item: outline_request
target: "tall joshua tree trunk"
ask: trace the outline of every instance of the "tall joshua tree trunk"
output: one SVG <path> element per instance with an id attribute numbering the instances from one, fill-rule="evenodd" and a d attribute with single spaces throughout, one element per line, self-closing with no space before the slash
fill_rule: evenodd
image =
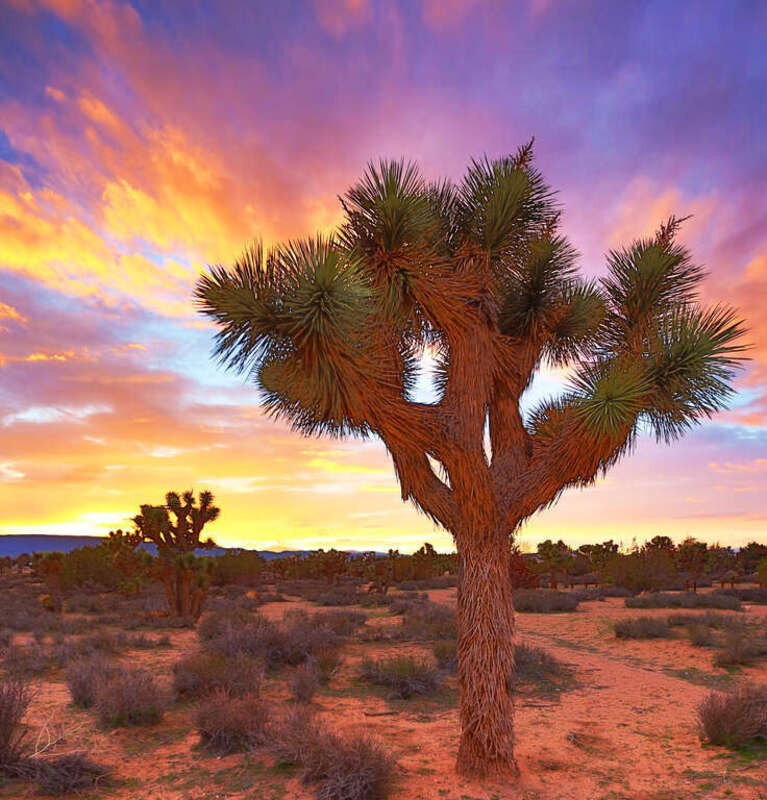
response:
<path id="1" fill-rule="evenodd" d="M 457 760 L 457 771 L 473 775 L 500 774 L 517 770 L 514 755 L 513 700 L 511 685 L 514 667 L 514 615 L 509 577 L 510 561 L 510 545 L 508 535 L 501 530 L 493 530 L 480 537 L 467 537 L 465 543 L 459 541 L 462 570 L 457 605 L 458 650 L 458 677 L 460 697 L 461 737 Z"/>
<path id="2" fill-rule="evenodd" d="M 217 354 L 223 363 L 255 378 L 263 393 L 266 411 L 283 417 L 304 434 L 379 436 L 392 458 L 403 497 L 453 534 L 462 564 L 458 609 L 458 656 L 462 734 L 457 766 L 462 773 L 480 775 L 514 772 L 513 699 L 507 690 L 513 668 L 513 614 L 509 569 L 512 534 L 524 520 L 556 501 L 563 489 L 589 485 L 628 451 L 642 424 L 653 428 L 659 438 L 669 441 L 722 406 L 739 360 L 741 324 L 729 308 L 701 309 L 694 300 L 703 272 L 673 240 L 680 221 L 672 218 L 655 235 L 609 255 L 608 274 L 599 284 L 579 278 L 574 247 L 557 231 L 560 213 L 552 193 L 532 163 L 532 141 L 509 158 L 473 160 L 461 182 L 426 183 L 415 166 L 402 161 L 373 164 L 343 198 L 344 220 L 337 235 L 293 241 L 265 254 L 260 244 L 249 249 L 230 269 L 215 266 L 199 280 L 196 293 L 202 311 L 218 325 Z M 574 378 L 567 391 L 523 415 L 521 397 L 543 363 L 569 367 Z M 419 360 L 427 349 L 435 358 L 434 403 L 414 402 Z M 489 429 L 492 455 L 484 454 L 484 436 Z"/>

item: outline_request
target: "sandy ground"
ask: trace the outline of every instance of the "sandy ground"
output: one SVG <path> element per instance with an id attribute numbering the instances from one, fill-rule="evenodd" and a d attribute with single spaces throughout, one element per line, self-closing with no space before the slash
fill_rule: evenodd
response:
<path id="1" fill-rule="evenodd" d="M 345 646 L 343 667 L 328 688 L 319 691 L 315 703 L 319 715 L 332 726 L 371 735 L 393 750 L 399 761 L 393 798 L 407 800 L 684 800 L 688 798 L 767 798 L 767 760 L 700 744 L 694 710 L 710 689 L 750 679 L 767 681 L 767 665 L 730 672 L 712 666 L 712 650 L 694 648 L 685 640 L 624 641 L 615 639 L 610 623 L 620 618 L 641 615 L 667 616 L 668 610 L 642 611 L 624 608 L 622 599 L 583 603 L 575 614 L 518 614 L 520 639 L 544 647 L 575 670 L 576 685 L 556 698 L 520 697 L 516 714 L 517 754 L 522 775 L 511 782 L 481 783 L 457 778 L 452 767 L 459 737 L 453 678 L 443 698 L 390 702 L 355 679 L 361 657 L 429 649 L 429 644 L 357 642 Z M 43 743 L 49 731 L 65 734 L 56 752 L 83 749 L 112 768 L 119 785 L 89 793 L 88 797 L 139 798 L 143 800 L 187 800 L 311 798 L 313 793 L 263 752 L 215 758 L 200 750 L 191 725 L 191 705 L 176 703 L 157 726 L 100 731 L 90 714 L 71 707 L 68 691 L 60 675 L 41 684 L 28 717 L 33 741 L 39 734 Z M 173 648 L 129 652 L 123 660 L 151 668 L 161 683 L 169 688 L 172 663 L 198 645 L 193 631 L 170 632 Z M 279 709 L 288 702 L 284 678 L 268 678 L 262 694 Z M 0 798 L 33 797 L 35 790 L 15 784 L 0 787 Z M 264 606 L 263 613 L 278 620 L 288 608 L 311 607 L 299 601 Z M 368 626 L 398 624 L 398 620 L 378 611 L 369 612 Z M 767 626 L 767 606 L 747 607 L 747 617 Z M 454 604 L 455 590 L 430 591 L 432 601 Z"/>

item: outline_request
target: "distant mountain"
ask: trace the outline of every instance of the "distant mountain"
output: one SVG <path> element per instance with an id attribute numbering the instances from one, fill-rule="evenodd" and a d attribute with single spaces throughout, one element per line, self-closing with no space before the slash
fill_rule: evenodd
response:
<path id="1" fill-rule="evenodd" d="M 8 556 L 15 557 L 23 553 L 46 552 L 57 551 L 68 552 L 78 547 L 91 546 L 96 546 L 102 541 L 102 537 L 81 535 L 0 535 L 0 556 Z M 305 557 L 310 551 L 302 550 L 281 552 L 264 550 L 257 550 L 258 554 L 267 561 L 289 556 Z M 231 550 L 247 550 L 247 548 L 222 548 L 218 547 L 211 550 L 198 550 L 199 554 L 218 556 L 222 555 Z M 153 544 L 141 545 L 151 552 L 157 552 Z"/>
<path id="2" fill-rule="evenodd" d="M 67 552 L 76 548 L 86 546 L 94 546 L 99 544 L 101 537 L 79 535 L 0 535 L 0 556 L 8 556 L 15 557 L 23 553 L 43 552 L 60 551 Z"/>

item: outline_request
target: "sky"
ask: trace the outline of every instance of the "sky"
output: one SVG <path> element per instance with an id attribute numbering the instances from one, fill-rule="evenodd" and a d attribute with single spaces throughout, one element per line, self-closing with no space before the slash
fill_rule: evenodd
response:
<path id="1" fill-rule="evenodd" d="M 767 13 L 765 2 L 594 2 L 458 0 L 323 0 L 213 3 L 196 0 L 0 0 L 0 533 L 100 534 L 126 524 L 141 503 L 160 503 L 167 490 L 210 488 L 223 512 L 209 532 L 221 545 L 277 548 L 416 549 L 424 541 L 449 550 L 451 538 L 401 500 L 390 462 L 380 442 L 307 439 L 262 414 L 254 386 L 219 369 L 211 356 L 213 329 L 196 314 L 191 295 L 196 278 L 207 264 L 228 264 L 256 237 L 269 243 L 331 229 L 341 219 L 337 197 L 357 178 L 370 158 L 404 156 L 418 162 L 426 176 L 459 178 L 471 156 L 507 154 L 534 136 L 537 165 L 560 195 L 564 230 L 579 250 L 584 274 L 602 276 L 607 251 L 653 231 L 669 214 L 692 215 L 679 236 L 708 271 L 703 300 L 736 304 L 748 322 L 753 347 L 731 408 L 670 447 L 642 437 L 634 454 L 591 488 L 570 492 L 519 532 L 526 547 L 553 536 L 574 545 L 611 538 L 627 544 L 661 534 L 733 545 L 767 538 Z M 531 390 L 535 397 L 557 389 L 563 376 L 546 372 Z"/>

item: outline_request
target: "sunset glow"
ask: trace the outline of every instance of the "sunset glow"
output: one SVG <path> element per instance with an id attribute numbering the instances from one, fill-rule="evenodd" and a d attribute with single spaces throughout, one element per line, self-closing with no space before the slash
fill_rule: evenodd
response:
<path id="1" fill-rule="evenodd" d="M 708 271 L 703 300 L 733 303 L 745 317 L 753 347 L 732 407 L 669 448 L 642 437 L 635 453 L 591 489 L 570 492 L 523 528 L 520 540 L 530 545 L 551 536 L 574 545 L 611 538 L 627 544 L 662 534 L 734 545 L 767 539 L 767 140 L 764 134 L 767 8 L 667 11 L 660 27 L 651 4 L 570 4 L 541 0 L 509 4 L 469 0 L 375 3 L 368 0 L 314 0 L 310 3 L 205 5 L 146 0 L 7 0 L 0 13 L 0 533 L 100 534 L 126 524 L 141 503 L 159 503 L 168 489 L 211 489 L 223 513 L 210 532 L 219 544 L 278 549 L 325 547 L 411 551 L 427 540 L 440 550 L 452 547 L 450 537 L 402 501 L 389 458 L 379 441 L 308 440 L 261 413 L 255 388 L 218 368 L 212 356 L 213 328 L 195 312 L 192 287 L 206 264 L 228 263 L 255 237 L 266 243 L 332 229 L 342 217 L 338 197 L 373 157 L 403 155 L 418 162 L 427 176 L 459 175 L 472 155 L 503 155 L 535 135 L 537 163 L 563 203 L 563 229 L 581 252 L 584 272 L 602 275 L 605 251 L 653 232 L 669 214 L 690 215 L 679 236 Z M 550 370 L 529 391 L 538 395 L 556 390 L 565 377 Z"/>

